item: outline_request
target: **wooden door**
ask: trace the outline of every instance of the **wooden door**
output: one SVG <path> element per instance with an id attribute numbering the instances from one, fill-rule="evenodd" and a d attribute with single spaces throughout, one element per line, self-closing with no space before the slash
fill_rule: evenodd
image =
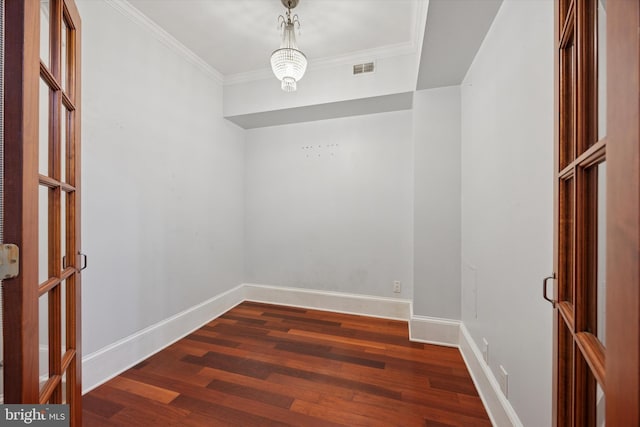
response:
<path id="1" fill-rule="evenodd" d="M 607 352 L 606 356 L 607 422 L 608 426 L 640 426 L 640 44 L 639 39 L 640 17 L 640 2 L 625 0 L 607 0 L 608 26 L 607 42 L 608 56 L 608 127 L 608 160 L 610 168 L 607 178 L 608 191 L 607 274 L 608 285 L 607 300 Z"/>
<path id="2" fill-rule="evenodd" d="M 557 283 L 554 299 L 554 425 L 580 427 L 638 425 L 639 351 L 639 236 L 640 206 L 639 202 L 638 93 L 639 62 L 638 49 L 638 2 L 627 0 L 557 0 L 555 17 L 556 69 L 555 243 L 555 267 Z"/>
<path id="3" fill-rule="evenodd" d="M 66 403 L 70 405 L 71 425 L 81 426 L 80 272 L 84 261 L 80 253 L 80 19 L 74 0 L 4 1 L 5 13 L 5 51 L 4 154 L 5 162 L 3 230 L 5 242 L 18 245 L 20 249 L 20 272 L 17 277 L 2 282 L 4 362 L 4 403 Z"/>

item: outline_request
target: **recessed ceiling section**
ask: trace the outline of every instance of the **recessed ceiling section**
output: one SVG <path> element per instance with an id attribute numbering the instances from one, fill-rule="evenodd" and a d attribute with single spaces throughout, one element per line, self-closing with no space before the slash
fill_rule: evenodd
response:
<path id="1" fill-rule="evenodd" d="M 272 51 L 279 47 L 280 35 L 276 18 L 285 11 L 280 0 L 129 0 L 131 4 L 226 77 L 269 68 L 269 59 Z M 420 36 L 420 7 L 424 0 L 301 0 L 294 12 L 298 15 L 302 25 L 298 40 L 300 48 L 307 56 L 311 64 L 317 61 L 337 57 L 341 57 L 387 46 L 415 45 Z"/>
<path id="2" fill-rule="evenodd" d="M 416 89 L 418 90 L 456 85 L 461 84 L 497 13 L 503 0 L 430 0 L 429 4 Z"/>
<path id="3" fill-rule="evenodd" d="M 270 55 L 281 43 L 277 17 L 286 11 L 280 0 L 128 0 L 118 0 L 117 3 L 131 5 L 159 27 L 162 33 L 174 38 L 198 59 L 220 73 L 224 83 L 223 110 L 226 118 L 246 129 L 317 120 L 408 109 L 412 108 L 412 91 L 461 84 L 503 0 L 301 0 L 294 11 L 301 21 L 301 32 L 298 38 L 299 47 L 309 59 L 309 67 L 295 94 L 283 94 L 270 68 Z M 353 75 L 353 66 L 374 61 L 376 72 Z"/>
<path id="4" fill-rule="evenodd" d="M 346 101 L 312 105 L 303 107 L 292 108 L 226 117 L 229 120 L 245 129 L 249 129 L 329 119 L 369 114 L 406 110 L 411 109 L 413 104 L 413 92 L 407 92 L 388 95 L 357 99 Z"/>

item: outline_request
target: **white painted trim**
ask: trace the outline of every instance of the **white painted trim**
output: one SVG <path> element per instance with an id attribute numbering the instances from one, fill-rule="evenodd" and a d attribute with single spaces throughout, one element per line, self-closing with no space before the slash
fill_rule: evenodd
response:
<path id="1" fill-rule="evenodd" d="M 155 38 L 196 66 L 220 84 L 230 85 L 271 78 L 272 74 L 271 68 L 266 68 L 240 73 L 224 75 L 136 8 L 126 0 L 109 0 L 105 2 L 136 24 L 150 32 Z M 411 41 L 347 53 L 330 57 L 312 59 L 309 63 L 309 70 L 351 65 L 364 61 L 369 61 L 411 54 L 417 54 L 421 46 L 428 7 L 428 0 L 418 0 L 415 4 L 415 19 L 411 29 Z"/>
<path id="2" fill-rule="evenodd" d="M 404 299 L 380 297 L 331 291 L 324 291 L 256 284 L 244 284 L 245 290 L 245 300 L 259 302 L 335 312 L 399 320 L 409 320 L 412 301 Z"/>
<path id="3" fill-rule="evenodd" d="M 455 320 L 429 317 L 416 315 L 412 315 L 409 321 L 409 337 L 411 341 L 453 347 L 459 347 L 459 336 L 460 322 Z"/>
<path id="4" fill-rule="evenodd" d="M 460 326 L 459 345 L 460 351 L 474 383 L 493 425 L 500 427 L 505 426 L 522 427 L 523 425 L 512 406 L 501 391 L 498 381 L 489 367 L 483 358 L 480 350 L 471 336 L 463 322 Z"/>
<path id="5" fill-rule="evenodd" d="M 108 0 L 106 3 L 136 24 L 150 33 L 159 41 L 181 56 L 186 60 L 196 66 L 208 76 L 221 85 L 224 81 L 224 76 L 217 70 L 209 64 L 187 47 L 132 5 L 126 0 Z"/>
<path id="6" fill-rule="evenodd" d="M 83 393 L 86 393 L 102 384 L 194 331 L 244 301 L 244 285 L 238 285 L 232 289 L 216 296 L 206 301 L 122 339 L 82 358 L 83 376 Z"/>

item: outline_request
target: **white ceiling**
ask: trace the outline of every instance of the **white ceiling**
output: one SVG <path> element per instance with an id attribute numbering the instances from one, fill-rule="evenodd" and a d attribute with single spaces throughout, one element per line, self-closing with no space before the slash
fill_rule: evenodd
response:
<path id="1" fill-rule="evenodd" d="M 270 55 L 273 50 L 279 47 L 280 35 L 277 25 L 277 16 L 286 11 L 279 0 L 129 0 L 130 3 L 210 65 L 226 76 L 247 73 L 268 68 Z M 385 48 L 403 48 L 417 49 L 424 17 L 421 12 L 424 0 L 300 0 L 300 5 L 293 11 L 299 15 L 302 26 L 298 41 L 299 47 L 307 56 L 311 63 L 343 57 L 356 55 L 362 51 L 377 50 Z"/>

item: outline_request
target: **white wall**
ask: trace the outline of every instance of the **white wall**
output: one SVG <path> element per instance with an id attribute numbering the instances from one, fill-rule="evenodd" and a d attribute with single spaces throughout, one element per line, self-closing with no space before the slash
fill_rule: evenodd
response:
<path id="1" fill-rule="evenodd" d="M 552 355 L 552 307 L 541 298 L 541 280 L 552 272 L 553 224 L 553 3 L 549 0 L 505 0 L 462 85 L 462 319 L 480 349 L 483 336 L 489 341 L 489 366 L 498 379 L 499 365 L 503 365 L 509 375 L 508 398 L 524 425 L 531 426 L 551 425 Z"/>
<path id="2" fill-rule="evenodd" d="M 460 319 L 460 292 L 461 288 L 460 265 L 461 238 L 460 223 L 460 184 L 461 175 L 460 120 L 460 86 L 417 91 L 414 96 L 413 120 L 414 140 L 414 269 L 414 293 L 413 310 L 416 315 L 454 319 Z"/>
<path id="3" fill-rule="evenodd" d="M 82 68 L 83 88 L 83 161 L 82 225 L 83 251 L 89 256 L 89 267 L 83 274 L 83 351 L 86 355 L 223 292 L 242 282 L 244 131 L 222 119 L 222 87 L 199 68 L 156 39 L 149 30 L 144 29 L 104 2 L 79 1 L 83 25 Z"/>
<path id="4" fill-rule="evenodd" d="M 412 294 L 412 112 L 402 111 L 258 129 L 247 131 L 246 160 L 245 278 L 248 282 L 381 296 L 410 298 Z M 403 281 L 402 294 L 394 294 L 391 287 L 394 280 Z"/>

